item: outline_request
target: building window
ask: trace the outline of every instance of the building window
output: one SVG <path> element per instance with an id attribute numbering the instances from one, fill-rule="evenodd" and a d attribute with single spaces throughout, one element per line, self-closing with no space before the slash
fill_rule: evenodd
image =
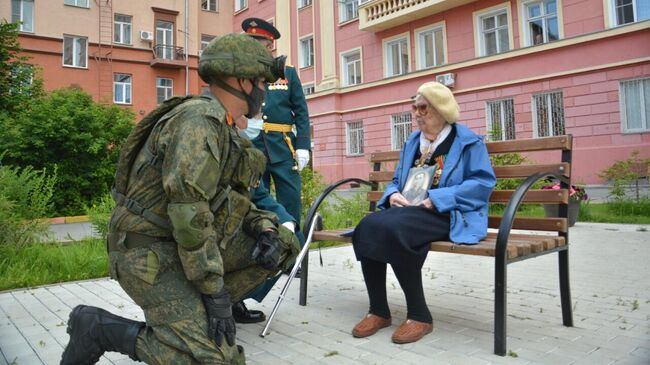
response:
<path id="1" fill-rule="evenodd" d="M 650 131 L 650 78 L 640 79 L 620 82 L 620 103 L 622 128 L 624 132 L 635 132 Z"/>
<path id="2" fill-rule="evenodd" d="M 559 29 L 557 11 L 557 0 L 545 0 L 543 1 L 533 1 L 524 3 L 523 9 L 525 22 L 525 38 L 527 46 L 540 44 L 554 41 L 559 39 Z"/>
<path id="3" fill-rule="evenodd" d="M 234 0 L 235 2 L 235 12 L 237 12 L 243 10 L 247 8 L 247 0 Z"/>
<path id="4" fill-rule="evenodd" d="M 308 37 L 300 40 L 300 67 L 302 68 L 306 67 L 313 66 L 314 62 L 314 50 L 313 35 Z"/>
<path id="5" fill-rule="evenodd" d="M 114 14 L 114 42 L 121 44 L 132 44 L 132 17 L 126 15 Z"/>
<path id="6" fill-rule="evenodd" d="M 217 12 L 218 10 L 218 1 L 216 0 L 202 0 L 201 3 L 201 9 L 204 10 L 208 11 Z"/>
<path id="7" fill-rule="evenodd" d="M 87 38 L 82 37 L 70 36 L 64 36 L 64 40 L 63 44 L 64 48 L 63 53 L 63 62 L 64 66 L 87 68 Z"/>
<path id="8" fill-rule="evenodd" d="M 20 22 L 19 31 L 24 32 L 33 32 L 33 16 L 34 0 L 12 0 L 12 22 L 16 23 Z"/>
<path id="9" fill-rule="evenodd" d="M 362 82 L 361 59 L 361 50 L 354 50 L 341 55 L 341 62 L 342 86 L 348 86 L 360 84 Z"/>
<path id="10" fill-rule="evenodd" d="M 409 71 L 408 41 L 407 37 L 402 37 L 384 43 L 384 47 L 386 67 L 385 77 L 388 77 L 405 74 Z"/>
<path id="11" fill-rule="evenodd" d="M 486 114 L 488 133 L 489 138 L 494 141 L 515 139 L 514 102 L 513 104 L 513 99 L 503 99 L 505 100 L 491 101 L 487 102 L 486 110 Z"/>
<path id="12" fill-rule="evenodd" d="M 563 96 L 562 92 L 553 92 L 547 93 L 533 95 L 533 103 L 532 101 L 533 113 L 534 137 L 540 137 L 564 135 L 565 133 L 565 127 L 563 101 Z"/>
<path id="13" fill-rule="evenodd" d="M 159 104 L 172 97 L 173 95 L 173 80 L 168 78 L 156 78 L 156 87 L 157 103 Z"/>
<path id="14" fill-rule="evenodd" d="M 216 36 L 202 34 L 201 37 L 201 42 L 199 55 L 205 49 L 211 40 L 212 41 L 215 37 Z"/>
<path id="15" fill-rule="evenodd" d="M 355 121 L 346 123 L 346 139 L 347 155 L 363 155 L 363 125 L 362 121 Z"/>
<path id="16" fill-rule="evenodd" d="M 298 0 L 298 8 L 302 8 L 307 6 L 312 5 L 312 0 Z"/>
<path id="17" fill-rule="evenodd" d="M 508 14 L 507 9 L 501 9 L 485 14 L 477 15 L 477 27 L 479 34 L 480 56 L 488 56 L 508 51 L 510 48 L 508 22 Z"/>
<path id="18" fill-rule="evenodd" d="M 417 68 L 422 69 L 444 65 L 445 61 L 444 42 L 444 35 L 443 26 L 436 26 L 436 27 L 423 30 L 416 33 L 417 45 Z"/>
<path id="19" fill-rule="evenodd" d="M 64 4 L 67 5 L 75 6 L 80 7 L 89 8 L 89 1 L 87 0 L 64 0 Z"/>
<path id="20" fill-rule="evenodd" d="M 132 82 L 132 76 L 129 74 L 125 74 L 115 73 L 113 85 L 114 85 L 114 98 L 113 102 L 117 104 L 131 104 Z"/>
<path id="21" fill-rule="evenodd" d="M 358 0 L 338 0 L 339 10 L 339 22 L 341 23 L 349 21 L 358 18 L 358 8 L 359 4 Z"/>
<path id="22" fill-rule="evenodd" d="M 155 52 L 157 58 L 168 59 L 174 59 L 174 46 L 173 35 L 174 33 L 173 28 L 174 24 L 170 22 L 158 20 L 156 22 L 156 44 L 154 48 Z"/>
<path id="23" fill-rule="evenodd" d="M 404 113 L 399 113 L 391 115 L 390 119 L 391 131 L 391 146 L 392 150 L 400 150 L 412 132 L 413 125 L 412 124 L 412 115 L 409 111 Z"/>
<path id="24" fill-rule="evenodd" d="M 309 95 L 314 93 L 315 92 L 315 88 L 314 84 L 303 84 L 303 91 L 304 95 Z"/>
<path id="25" fill-rule="evenodd" d="M 646 0 L 610 0 L 610 10 L 613 14 L 612 18 L 615 22 L 612 26 L 618 26 L 648 19 L 650 19 L 650 1 Z"/>

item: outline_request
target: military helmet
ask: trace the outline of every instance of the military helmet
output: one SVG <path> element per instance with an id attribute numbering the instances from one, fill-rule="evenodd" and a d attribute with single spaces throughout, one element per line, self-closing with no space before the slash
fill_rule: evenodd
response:
<path id="1" fill-rule="evenodd" d="M 214 78 L 233 77 L 250 79 L 263 78 L 269 82 L 274 82 L 277 78 L 271 71 L 271 66 L 274 60 L 269 51 L 257 41 L 245 34 L 230 33 L 213 39 L 204 49 L 199 60 L 199 65 L 198 72 L 202 80 L 210 84 L 214 83 Z"/>

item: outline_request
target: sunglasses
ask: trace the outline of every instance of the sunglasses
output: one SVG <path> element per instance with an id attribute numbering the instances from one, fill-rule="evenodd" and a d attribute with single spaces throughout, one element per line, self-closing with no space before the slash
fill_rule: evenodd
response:
<path id="1" fill-rule="evenodd" d="M 417 113 L 423 116 L 427 115 L 428 113 L 428 105 L 426 104 L 413 104 L 411 105 L 413 113 Z"/>

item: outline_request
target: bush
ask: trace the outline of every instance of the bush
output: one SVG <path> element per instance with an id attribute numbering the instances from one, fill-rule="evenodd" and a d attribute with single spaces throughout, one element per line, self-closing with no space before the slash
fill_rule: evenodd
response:
<path id="1" fill-rule="evenodd" d="M 30 107 L 12 116 L 0 117 L 0 151 L 6 151 L 5 162 L 17 166 L 32 166 L 37 169 L 47 169 L 51 171 L 58 165 L 58 178 L 56 184 L 56 194 L 53 201 L 55 215 L 76 215 L 84 212 L 86 206 L 90 206 L 108 192 L 112 183 L 120 147 L 133 126 L 133 111 L 115 106 L 106 106 L 94 102 L 89 94 L 81 90 L 69 88 L 53 91 L 44 97 L 33 99 Z"/>
<path id="2" fill-rule="evenodd" d="M 37 171 L 30 167 L 22 168 L 3 165 L 0 169 L 0 245 L 14 245 L 21 246 L 38 241 L 47 231 L 47 224 L 36 219 L 47 215 L 51 208 L 51 200 L 56 179 L 56 167 L 51 176 L 44 171 Z"/>
<path id="3" fill-rule="evenodd" d="M 105 241 L 108 233 L 108 228 L 110 220 L 110 216 L 112 211 L 115 206 L 115 203 L 110 194 L 105 194 L 98 202 L 87 209 L 87 214 L 89 217 L 94 230 L 97 232 L 101 241 Z"/>
<path id="4" fill-rule="evenodd" d="M 616 200 L 626 200 L 626 187 L 633 185 L 633 192 L 637 203 L 640 203 L 640 196 L 639 181 L 643 176 L 647 176 L 647 172 L 650 165 L 650 158 L 643 159 L 639 157 L 639 151 L 635 150 L 628 159 L 616 161 L 612 166 L 603 170 L 598 176 L 610 182 L 610 195 Z"/>
<path id="5" fill-rule="evenodd" d="M 323 181 L 323 176 L 318 172 L 313 170 L 309 167 L 305 167 L 300 173 L 301 177 L 301 186 L 302 218 L 303 222 L 312 204 L 327 186 Z M 321 206 L 322 210 L 326 204 L 325 201 Z"/>

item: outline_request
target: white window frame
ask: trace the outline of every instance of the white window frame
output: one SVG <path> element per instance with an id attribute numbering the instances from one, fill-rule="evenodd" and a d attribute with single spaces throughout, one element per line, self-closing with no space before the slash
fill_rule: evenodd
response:
<path id="1" fill-rule="evenodd" d="M 415 29 L 416 59 L 416 69 L 419 70 L 430 68 L 439 67 L 446 64 L 447 56 L 446 27 L 445 21 L 443 21 L 426 27 Z M 434 54 L 434 65 L 426 66 L 426 48 L 424 37 L 425 33 L 433 33 L 433 38 L 432 51 Z M 440 32 L 442 39 L 442 62 L 436 64 L 436 61 L 439 57 L 435 45 L 436 32 Z"/>
<path id="2" fill-rule="evenodd" d="M 173 79 L 169 78 L 161 77 L 156 77 L 156 98 L 157 104 L 159 104 L 168 99 L 172 97 L 173 97 Z M 161 100 L 158 98 L 158 90 L 162 90 L 164 94 L 164 98 L 165 99 Z M 165 85 L 161 85 L 161 81 L 165 80 L 163 81 L 169 81 L 170 85 L 169 86 Z"/>
<path id="3" fill-rule="evenodd" d="M 345 123 L 346 127 L 345 129 L 346 133 L 346 156 L 360 156 L 364 154 L 364 137 L 363 120 L 356 120 L 354 121 L 350 121 Z M 354 146 L 352 142 L 352 138 L 356 138 L 356 144 L 357 148 L 353 149 Z"/>
<path id="4" fill-rule="evenodd" d="M 514 98 L 507 98 L 505 99 L 492 100 L 486 101 L 485 107 L 487 135 L 491 138 L 493 137 L 493 128 L 495 123 L 498 123 L 501 132 L 498 140 L 512 140 L 516 139 L 516 127 L 514 105 Z M 492 120 L 491 105 L 493 105 L 499 108 L 500 119 L 498 121 Z M 508 116 L 512 118 L 512 131 L 508 134 L 507 130 L 507 121 L 506 119 Z M 506 111 L 508 102 L 512 108 Z M 509 135 L 513 138 L 508 138 Z"/>
<path id="5" fill-rule="evenodd" d="M 523 47 L 533 46 L 534 45 L 531 41 L 530 29 L 528 25 L 529 21 L 528 17 L 527 6 L 534 3 L 542 3 L 549 0 L 519 0 L 520 32 L 520 46 Z M 562 9 L 562 0 L 556 0 L 556 15 L 558 26 L 558 40 L 564 39 L 564 31 Z M 549 42 L 548 40 L 544 40 L 543 42 L 537 45 L 537 46 L 545 44 Z M 542 37 L 546 38 L 546 32 Z"/>
<path id="6" fill-rule="evenodd" d="M 133 75 L 124 73 L 113 73 L 113 103 L 127 105 L 131 105 L 133 101 L 133 92 L 132 88 L 133 82 Z M 117 95 L 116 90 L 118 87 L 122 88 L 122 95 L 124 96 L 123 100 L 117 100 Z M 117 76 L 129 76 L 129 82 L 116 81 Z"/>
<path id="7" fill-rule="evenodd" d="M 404 75 L 410 72 L 410 62 L 411 58 L 410 45 L 410 39 L 409 32 L 405 32 L 389 38 L 382 40 L 382 46 L 384 73 L 384 77 L 390 77 Z M 407 53 L 406 68 L 405 70 L 400 66 L 401 72 L 395 74 L 389 73 L 389 67 L 388 69 L 389 61 L 389 57 L 388 50 L 391 45 L 395 43 L 401 42 L 402 40 L 406 40 L 406 47 Z"/>
<path id="8" fill-rule="evenodd" d="M 199 56 L 200 56 L 202 52 L 209 43 L 209 42 L 215 38 L 215 36 L 207 34 L 201 34 L 200 45 Z M 206 40 L 209 36 L 210 40 Z"/>
<path id="9" fill-rule="evenodd" d="M 15 2 L 12 0 L 11 4 L 12 22 L 20 21 L 18 29 L 21 32 L 30 33 L 34 33 L 34 8 L 35 4 L 34 0 L 18 0 L 19 11 L 18 14 L 18 18 L 14 18 L 14 10 L 15 12 L 14 6 Z M 31 8 L 29 12 L 29 16 L 31 19 L 31 23 L 30 21 L 31 28 L 25 27 L 25 23 L 24 19 L 26 18 L 25 3 L 31 3 Z"/>
<path id="10" fill-rule="evenodd" d="M 312 5 L 313 1 L 314 0 L 297 0 L 297 5 L 298 9 L 301 9 Z"/>
<path id="11" fill-rule="evenodd" d="M 637 3 L 640 0 L 632 0 L 633 16 L 633 21 L 628 23 L 618 24 L 616 8 L 617 8 L 616 4 L 616 0 L 605 0 L 606 7 L 605 12 L 606 21 L 607 25 L 611 28 L 622 26 L 642 21 L 648 19 L 639 19 L 638 9 L 637 11 L 638 6 Z M 642 1 L 648 1 L 644 0 Z"/>
<path id="12" fill-rule="evenodd" d="M 391 143 L 391 150 L 401 150 L 405 142 L 413 131 L 413 116 L 411 112 L 403 112 L 392 114 L 390 117 Z M 407 129 L 409 133 L 404 133 Z"/>
<path id="13" fill-rule="evenodd" d="M 363 62 L 362 47 L 358 47 L 340 53 L 340 68 L 341 82 L 341 86 L 349 86 L 358 85 L 363 83 Z M 358 64 L 358 74 L 359 82 L 348 83 L 349 75 L 347 66 L 351 63 L 346 60 L 346 58 L 354 55 L 358 53 L 359 59 L 353 62 Z M 355 74 L 357 71 L 355 66 L 355 68 Z"/>
<path id="14" fill-rule="evenodd" d="M 219 0 L 201 0 L 201 10 L 205 11 L 214 12 L 218 12 L 219 6 Z M 205 8 L 204 5 L 208 5 Z"/>
<path id="15" fill-rule="evenodd" d="M 62 57 L 62 63 L 63 67 L 79 68 L 86 69 L 88 68 L 88 37 L 83 37 L 71 35 L 64 35 L 62 44 L 63 48 Z M 66 38 L 71 39 L 73 43 L 72 54 L 72 64 L 65 64 L 66 57 L 65 46 L 66 42 Z M 84 55 L 83 60 L 83 65 L 80 65 L 81 59 L 78 55 L 79 52 L 77 40 L 81 39 L 84 40 L 84 47 L 85 47 L 83 51 Z"/>
<path id="16" fill-rule="evenodd" d="M 234 0 L 234 9 L 235 13 L 242 11 L 248 8 L 248 0 Z"/>
<path id="17" fill-rule="evenodd" d="M 132 45 L 132 41 L 133 31 L 132 21 L 133 17 L 129 15 L 115 13 L 114 16 L 114 37 L 113 42 L 117 44 Z M 129 17 L 129 22 L 119 21 L 115 18 L 119 16 L 124 17 Z M 129 38 L 125 40 L 124 34 L 127 27 L 129 30 Z M 118 33 L 120 36 L 120 41 L 116 40 Z M 115 31 L 119 28 L 119 32 Z"/>
<path id="18" fill-rule="evenodd" d="M 623 80 L 619 81 L 619 95 L 621 126 L 621 131 L 624 133 L 641 133 L 650 131 L 650 118 L 649 114 L 650 104 L 650 90 L 647 94 L 642 84 L 646 83 L 650 84 L 650 78 L 646 77 L 642 78 L 627 80 Z M 640 104 L 641 128 L 628 128 L 628 118 L 626 104 L 628 97 L 626 94 L 624 86 L 625 83 L 631 83 L 633 82 L 638 82 L 641 89 L 639 93 L 640 101 L 639 99 Z"/>
<path id="19" fill-rule="evenodd" d="M 64 5 L 72 6 L 77 7 L 86 8 L 90 8 L 90 0 L 64 0 Z M 81 4 L 79 3 L 85 3 L 85 5 Z"/>
<path id="20" fill-rule="evenodd" d="M 484 9 L 482 9 L 473 13 L 474 25 L 474 35 L 476 47 L 475 52 L 476 57 L 488 56 L 486 47 L 485 34 L 483 27 L 483 19 L 489 17 L 497 17 L 505 12 L 506 16 L 506 24 L 505 28 L 496 26 L 496 18 L 495 21 L 495 27 L 491 31 L 496 33 L 497 45 L 497 51 L 494 55 L 509 51 L 514 48 L 512 19 L 511 2 L 507 2 Z M 508 50 L 503 50 L 499 49 L 499 41 L 498 32 L 504 29 L 508 34 Z"/>
<path id="21" fill-rule="evenodd" d="M 315 93 L 315 84 L 313 83 L 303 83 L 302 86 L 304 95 L 307 96 Z M 311 90 L 311 92 L 307 92 Z"/>
<path id="22" fill-rule="evenodd" d="M 359 0 L 337 0 L 339 12 L 339 24 L 350 22 L 359 19 Z M 352 14 L 348 19 L 348 5 L 350 5 Z M 356 11 L 356 16 L 355 14 Z"/>
<path id="23" fill-rule="evenodd" d="M 531 108 L 533 123 L 533 137 L 536 138 L 541 137 L 545 137 L 539 135 L 538 106 L 536 101 L 536 97 L 543 97 L 547 98 L 547 108 L 546 112 L 549 115 L 547 129 L 548 127 L 548 136 L 556 136 L 553 129 L 553 125 L 556 121 L 552 119 L 553 113 L 553 95 L 559 94 L 562 102 L 562 109 L 561 107 L 562 116 L 561 121 L 562 129 L 564 129 L 564 134 L 566 134 L 566 120 L 564 110 L 564 99 L 562 91 L 550 91 L 531 95 Z"/>
<path id="24" fill-rule="evenodd" d="M 314 39 L 314 34 L 309 34 L 299 39 L 299 56 L 300 54 L 299 61 L 300 61 L 299 66 L 301 68 L 313 67 L 315 62 Z M 309 49 L 307 55 L 305 55 L 305 51 L 304 46 L 308 44 Z"/>

